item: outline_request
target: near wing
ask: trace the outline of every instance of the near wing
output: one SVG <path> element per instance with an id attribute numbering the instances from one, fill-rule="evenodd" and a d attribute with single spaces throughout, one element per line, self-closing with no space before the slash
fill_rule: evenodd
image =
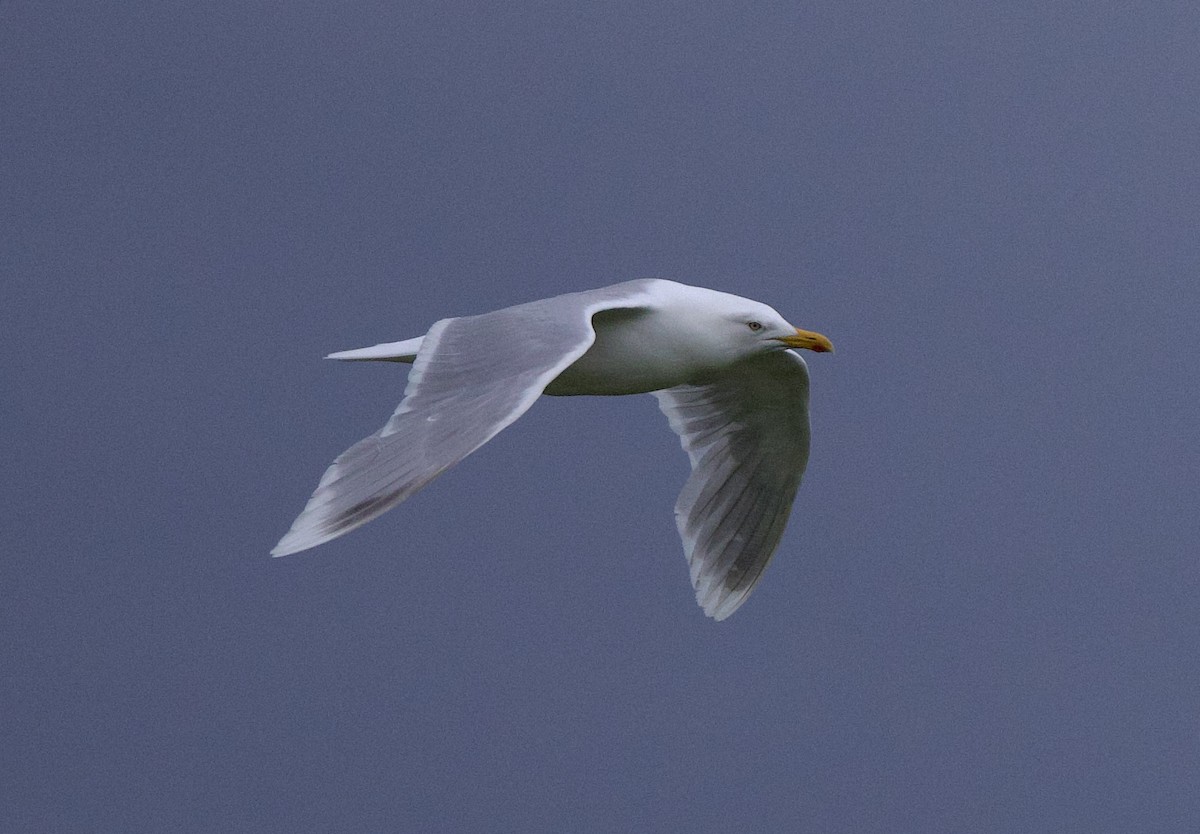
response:
<path id="1" fill-rule="evenodd" d="M 590 317 L 599 310 L 640 306 L 642 295 L 630 285 L 562 296 L 476 316 L 437 321 L 424 338 L 409 376 L 404 398 L 386 426 L 344 451 L 327 470 L 302 513 L 271 553 L 280 556 L 308 549 L 359 527 L 404 500 L 493 437 L 527 410 L 554 378 L 586 351 L 595 339 Z"/>
<path id="2" fill-rule="evenodd" d="M 677 501 L 675 513 L 699 604 L 709 616 L 721 621 L 733 613 L 749 596 L 780 541 L 809 455 L 808 372 L 803 359 L 790 350 L 766 354 L 735 365 L 709 384 L 681 386 L 654 393 L 690 459 L 693 470 Z"/>

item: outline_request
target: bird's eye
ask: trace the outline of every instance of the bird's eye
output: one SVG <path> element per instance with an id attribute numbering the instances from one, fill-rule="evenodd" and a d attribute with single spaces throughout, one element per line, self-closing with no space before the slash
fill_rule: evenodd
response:
<path id="1" fill-rule="evenodd" d="M 756 321 L 748 321 L 747 325 L 751 331 L 756 332 L 761 331 L 764 326 L 760 322 Z"/>

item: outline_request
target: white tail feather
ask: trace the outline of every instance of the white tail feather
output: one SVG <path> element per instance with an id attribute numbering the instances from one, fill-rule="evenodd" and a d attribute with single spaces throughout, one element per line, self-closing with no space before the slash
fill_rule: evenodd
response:
<path id="1" fill-rule="evenodd" d="M 347 361 L 390 361 L 408 363 L 413 363 L 425 336 L 423 336 L 403 341 L 379 344 L 371 347 L 341 351 L 329 354 L 324 358 Z"/>

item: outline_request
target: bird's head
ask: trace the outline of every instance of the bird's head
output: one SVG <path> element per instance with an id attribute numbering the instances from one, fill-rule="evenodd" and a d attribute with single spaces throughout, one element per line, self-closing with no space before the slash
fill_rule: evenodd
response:
<path id="1" fill-rule="evenodd" d="M 798 328 L 788 322 L 775 310 L 764 304 L 749 305 L 726 317 L 721 326 L 730 332 L 732 338 L 750 354 L 787 349 L 804 349 L 816 352 L 833 352 L 834 348 L 829 339 L 822 334 Z"/>
<path id="2" fill-rule="evenodd" d="M 798 328 L 791 324 L 773 308 L 760 302 L 727 293 L 662 281 L 657 287 L 662 294 L 658 309 L 669 314 L 656 319 L 655 324 L 671 331 L 671 343 L 698 365 L 719 368 L 734 362 L 771 352 L 793 349 L 804 349 L 819 352 L 833 352 L 833 347 L 829 339 L 818 333 Z"/>

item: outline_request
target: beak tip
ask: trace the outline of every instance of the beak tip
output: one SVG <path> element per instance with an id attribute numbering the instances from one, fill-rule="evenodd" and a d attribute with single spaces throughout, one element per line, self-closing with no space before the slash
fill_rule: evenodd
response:
<path id="1" fill-rule="evenodd" d="M 834 348 L 831 341 L 825 336 L 815 332 L 802 330 L 797 327 L 795 335 L 779 339 L 789 347 L 808 350 L 818 353 L 834 353 Z"/>

